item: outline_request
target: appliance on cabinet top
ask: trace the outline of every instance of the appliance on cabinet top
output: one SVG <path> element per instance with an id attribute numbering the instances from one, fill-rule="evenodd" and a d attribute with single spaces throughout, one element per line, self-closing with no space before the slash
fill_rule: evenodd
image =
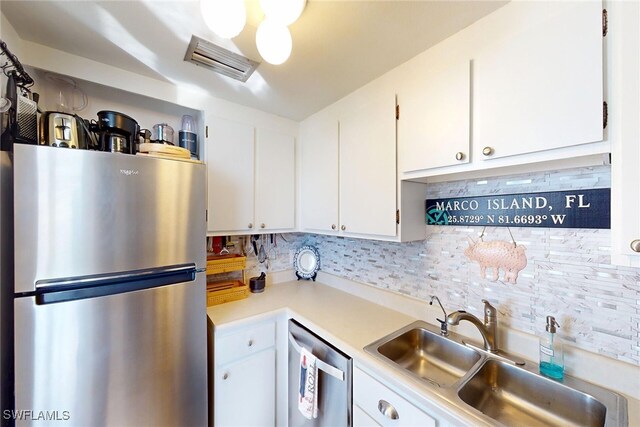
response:
<path id="1" fill-rule="evenodd" d="M 135 119 L 125 114 L 113 111 L 104 110 L 97 113 L 98 121 L 84 119 L 76 114 L 72 114 L 54 111 L 48 111 L 43 113 L 40 120 L 40 145 L 45 145 L 62 148 L 83 149 L 130 154 L 136 154 L 140 138 L 145 136 Z"/>
<path id="2" fill-rule="evenodd" d="M 128 154 L 136 154 L 138 141 L 140 134 L 140 128 L 137 121 L 125 114 L 113 111 L 104 110 L 98 112 L 97 132 L 99 136 L 99 147 L 100 151 L 116 152 Z"/>

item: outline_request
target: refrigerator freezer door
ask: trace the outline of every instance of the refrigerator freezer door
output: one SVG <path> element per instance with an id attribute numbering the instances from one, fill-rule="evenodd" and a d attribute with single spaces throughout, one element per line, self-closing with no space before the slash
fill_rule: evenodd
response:
<path id="1" fill-rule="evenodd" d="M 207 363 L 204 273 L 198 273 L 195 281 L 109 296 L 42 305 L 37 305 L 34 297 L 16 298 L 15 303 L 15 324 L 16 410 L 32 410 L 34 414 L 17 421 L 16 425 L 106 426 L 205 426 L 207 422 Z M 32 422 L 41 412 L 58 420 L 44 419 Z"/>
<path id="2" fill-rule="evenodd" d="M 205 166 L 201 164 L 128 155 L 21 144 L 16 144 L 14 148 L 13 165 L 14 171 L 15 293 L 34 291 L 37 281 L 193 263 L 199 268 L 204 268 L 206 263 L 205 239 L 206 231 L 205 208 Z"/>

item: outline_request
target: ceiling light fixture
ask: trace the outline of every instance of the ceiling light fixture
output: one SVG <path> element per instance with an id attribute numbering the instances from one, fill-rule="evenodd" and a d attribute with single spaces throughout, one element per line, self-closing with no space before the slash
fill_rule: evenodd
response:
<path id="1" fill-rule="evenodd" d="M 301 15 L 306 5 L 306 0 L 260 0 L 260 6 L 267 18 L 285 26 L 288 26 L 294 23 Z"/>
<path id="2" fill-rule="evenodd" d="M 259 53 L 266 62 L 275 65 L 283 64 L 289 57 L 292 49 L 292 38 L 288 26 L 294 23 L 301 16 L 308 0 L 260 0 L 260 5 L 266 18 L 259 26 L 256 33 L 256 43 Z M 219 37 L 230 39 L 238 35 L 246 25 L 246 12 L 244 0 L 200 0 L 200 5 L 203 18 L 208 27 Z"/>
<path id="3" fill-rule="evenodd" d="M 292 39 L 291 34 L 287 26 L 274 21 L 267 17 L 259 26 L 256 35 L 256 42 L 258 50 L 263 59 L 267 62 L 274 65 L 279 65 L 285 62 L 290 56 L 292 48 Z"/>
<path id="4" fill-rule="evenodd" d="M 246 21 L 246 12 L 244 0 L 200 0 L 200 7 L 203 18 L 208 27 L 217 35 L 223 38 L 230 39 L 238 35 L 244 28 Z"/>

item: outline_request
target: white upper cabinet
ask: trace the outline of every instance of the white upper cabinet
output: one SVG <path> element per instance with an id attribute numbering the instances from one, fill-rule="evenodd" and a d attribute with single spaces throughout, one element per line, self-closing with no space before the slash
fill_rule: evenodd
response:
<path id="1" fill-rule="evenodd" d="M 578 2 L 534 2 L 535 14 L 524 16 L 515 22 L 501 22 L 500 33 L 503 38 L 492 39 L 474 54 L 472 73 L 473 89 L 473 142 L 475 159 L 492 159 L 601 141 L 603 137 L 603 62 L 602 3 L 595 1 Z"/>
<path id="2" fill-rule="evenodd" d="M 334 234 L 352 237 L 399 241 L 423 240 L 426 236 L 424 210 L 425 184 L 408 182 L 397 183 L 396 159 L 395 96 L 391 91 L 386 91 L 387 95 L 373 94 L 357 94 L 336 108 L 330 108 L 315 114 L 301 123 L 300 132 L 302 150 L 300 171 L 301 195 L 301 230 L 327 234 Z M 399 224 L 397 223 L 396 210 L 399 206 Z"/>
<path id="3" fill-rule="evenodd" d="M 253 228 L 254 216 L 254 128 L 247 124 L 216 118 L 211 121 L 209 126 L 210 134 L 207 142 L 206 157 L 208 181 L 208 202 L 208 223 L 207 228 L 208 232 L 227 232 L 243 230 L 247 231 Z"/>
<path id="4" fill-rule="evenodd" d="M 400 172 L 405 172 L 468 163 L 470 156 L 470 62 L 466 60 L 448 61 L 438 57 L 438 61 L 431 61 L 410 75 L 410 81 L 404 81 L 398 96 L 398 103 L 400 107 L 400 117 L 398 123 L 398 147 Z"/>
<path id="5" fill-rule="evenodd" d="M 209 234 L 241 234 L 290 230 L 295 228 L 295 140 L 293 136 L 260 128 L 256 129 L 250 124 L 236 122 L 220 118 L 214 118 L 210 121 L 206 155 L 208 178 L 208 225 L 207 230 Z"/>
<path id="6" fill-rule="evenodd" d="M 397 236 L 397 227 L 395 219 L 397 202 L 396 193 L 397 180 L 396 169 L 396 128 L 395 109 L 396 105 L 395 94 L 371 99 L 340 117 L 340 230 L 346 233 L 386 236 Z"/>
<path id="7" fill-rule="evenodd" d="M 611 58 L 608 65 L 609 73 L 608 84 L 611 109 L 608 131 L 612 144 L 611 226 L 612 242 L 612 263 L 627 266 L 640 267 L 640 169 L 640 54 L 640 25 L 640 2 L 613 2 L 609 6 L 610 30 L 607 41 L 611 53 Z"/>
<path id="8" fill-rule="evenodd" d="M 258 129 L 256 145 L 256 167 L 255 218 L 258 231 L 266 229 L 275 230 L 293 229 L 295 225 L 295 140 L 292 136 L 268 130 Z"/>
<path id="9" fill-rule="evenodd" d="M 301 150 L 301 165 L 300 169 L 301 191 L 301 226 L 303 230 L 331 232 L 337 230 L 339 222 L 339 202 L 338 198 L 339 184 L 339 173 L 338 169 L 339 161 L 339 127 L 338 120 L 327 114 L 317 114 L 302 123 L 300 128 Z"/>

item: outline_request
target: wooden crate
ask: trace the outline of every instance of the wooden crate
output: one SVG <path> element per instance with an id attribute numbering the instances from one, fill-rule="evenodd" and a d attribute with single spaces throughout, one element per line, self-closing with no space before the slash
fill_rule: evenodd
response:
<path id="1" fill-rule="evenodd" d="M 246 257 L 238 254 L 230 254 L 226 255 L 208 255 L 207 260 L 206 275 L 218 274 L 235 271 L 244 270 L 246 267 Z"/>
<path id="2" fill-rule="evenodd" d="M 246 298 L 249 294 L 249 286 L 241 281 L 239 280 L 226 280 L 222 281 L 212 281 L 207 283 L 207 306 L 216 305 Z"/>

